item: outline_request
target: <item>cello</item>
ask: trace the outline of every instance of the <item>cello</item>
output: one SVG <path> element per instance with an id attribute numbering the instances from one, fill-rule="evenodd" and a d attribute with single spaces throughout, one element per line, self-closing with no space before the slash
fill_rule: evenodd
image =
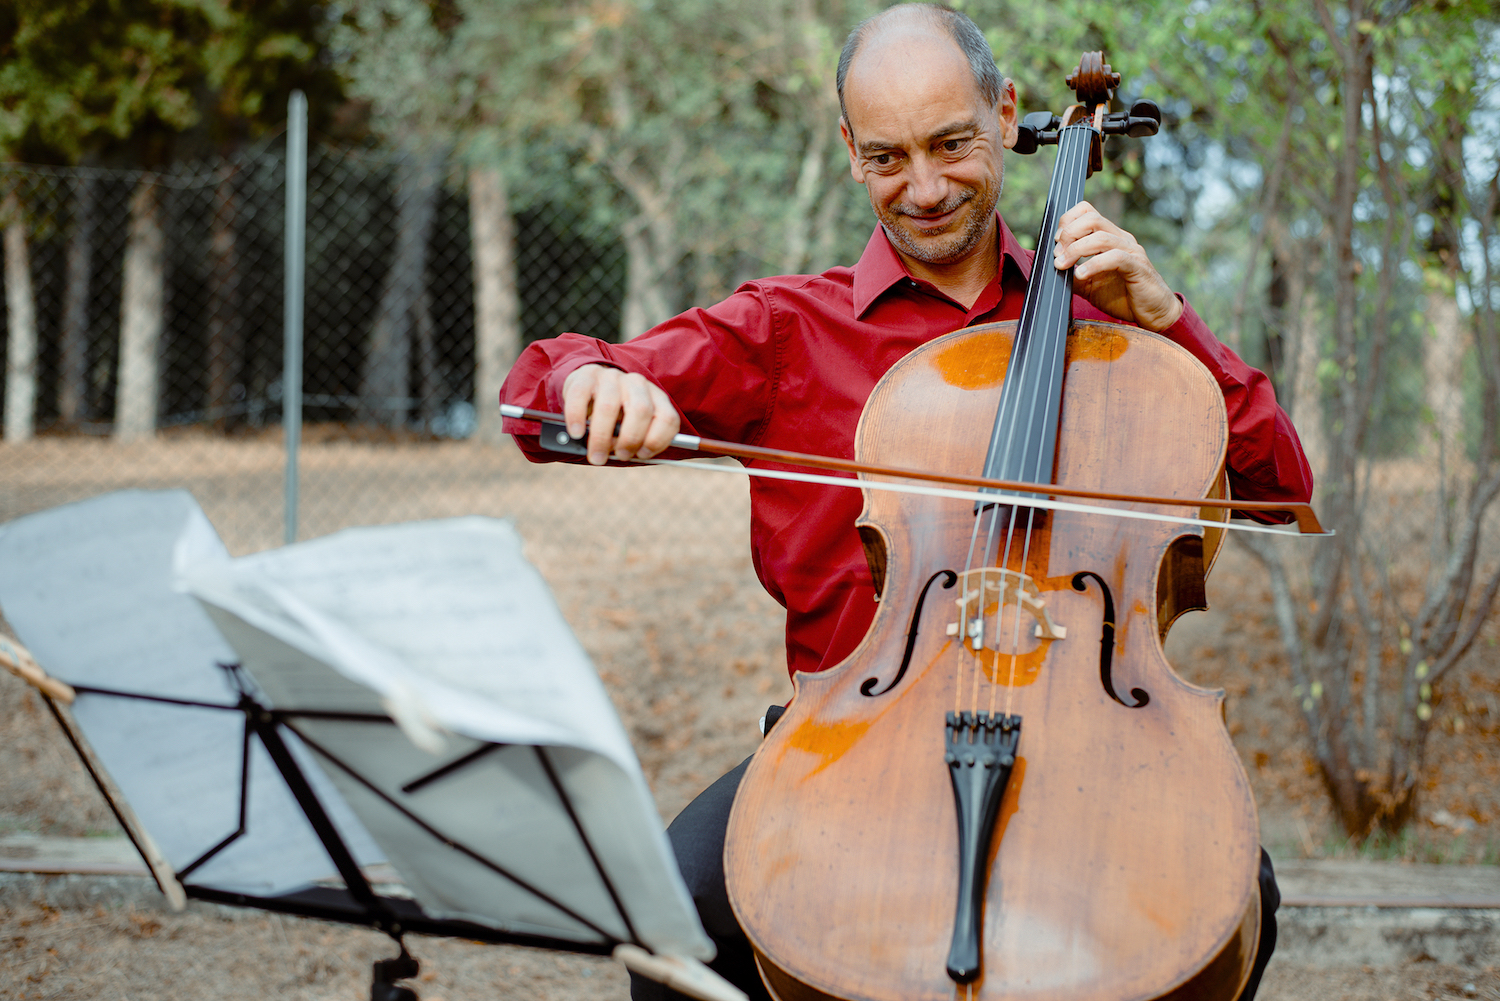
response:
<path id="1" fill-rule="evenodd" d="M 730 899 L 772 995 L 784 1001 L 941 1001 L 954 998 L 1097 999 L 1234 998 L 1250 976 L 1260 927 L 1257 821 L 1247 777 L 1223 726 L 1223 692 L 1191 686 L 1171 670 L 1160 645 L 1173 619 L 1205 605 L 1203 584 L 1222 531 L 1027 506 L 1038 494 L 995 490 L 987 503 L 867 491 L 859 526 L 880 601 L 868 634 L 846 661 L 822 673 L 795 675 L 796 697 L 752 759 L 732 808 L 724 861 Z M 859 420 L 855 459 L 863 463 L 1148 495 L 1226 496 L 1227 416 L 1212 375 L 1183 349 L 1158 335 L 1118 323 L 1071 323 L 1071 273 L 1035 263 L 1020 321 L 970 327 L 931 341 L 896 364 L 876 385 Z M 1055 142 L 1059 149 L 1037 247 L 1051 246 L 1059 217 L 1082 198 L 1083 181 L 1101 163 L 1103 133 L 1154 134 L 1160 113 L 1147 101 L 1121 113 L 1107 110 L 1119 80 L 1098 53 L 1086 53 L 1068 81 L 1079 101 L 1059 119 L 1046 112 L 1026 116 L 1016 150 Z"/>

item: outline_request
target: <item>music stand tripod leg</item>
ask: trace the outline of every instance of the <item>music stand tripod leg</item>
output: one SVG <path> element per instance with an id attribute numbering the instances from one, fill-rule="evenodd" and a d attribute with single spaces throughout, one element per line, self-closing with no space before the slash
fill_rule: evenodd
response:
<path id="1" fill-rule="evenodd" d="M 390 936 L 401 948 L 399 956 L 374 962 L 370 997 L 372 1001 L 418 1001 L 418 995 L 412 988 L 400 985 L 396 981 L 416 977 L 420 964 L 406 949 L 399 919 L 373 890 L 359 868 L 350 850 L 317 797 L 280 733 L 281 722 L 276 714 L 242 691 L 241 702 L 252 730 L 259 738 L 343 879 L 349 895 L 366 909 L 371 925 Z"/>
<path id="2" fill-rule="evenodd" d="M 370 1001 L 418 1001 L 418 996 L 412 988 L 397 984 L 396 981 L 414 978 L 418 973 L 420 968 L 417 960 L 409 954 L 402 942 L 400 956 L 374 962 Z"/>

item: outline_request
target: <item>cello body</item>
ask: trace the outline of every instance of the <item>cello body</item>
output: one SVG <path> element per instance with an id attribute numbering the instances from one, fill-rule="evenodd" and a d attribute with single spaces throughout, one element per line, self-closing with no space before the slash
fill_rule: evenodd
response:
<path id="1" fill-rule="evenodd" d="M 1176 614 L 1203 605 L 1203 580 L 1220 532 L 1175 524 L 1031 509 L 1025 545 L 1002 547 L 998 562 L 1040 600 L 997 617 L 982 585 L 970 590 L 969 613 L 990 615 L 1000 633 L 977 651 L 963 641 L 965 574 L 955 588 L 941 572 L 964 569 L 977 512 L 972 501 L 868 491 L 859 523 L 881 602 L 865 640 L 843 663 L 825 672 L 795 676 L 796 698 L 755 755 L 734 804 L 724 858 L 730 898 L 773 995 L 785 1001 L 834 998 L 864 1001 L 943 1001 L 955 998 L 1120 1001 L 1154 998 L 1234 998 L 1249 977 L 1260 927 L 1258 824 L 1247 777 L 1223 725 L 1223 692 L 1188 685 L 1168 665 L 1160 643 Z M 1209 496 L 1222 489 L 1227 430 L 1223 396 L 1206 369 L 1166 338 L 1129 326 L 1076 322 L 1068 335 L 1054 482 L 1149 495 Z M 877 383 L 860 420 L 855 452 L 862 461 L 980 474 L 1016 325 L 1005 323 L 969 328 L 939 338 L 901 360 Z M 960 833 L 945 752 L 944 716 L 965 709 L 1024 719 L 985 856 L 978 974 L 965 983 L 945 970 L 960 889 Z"/>

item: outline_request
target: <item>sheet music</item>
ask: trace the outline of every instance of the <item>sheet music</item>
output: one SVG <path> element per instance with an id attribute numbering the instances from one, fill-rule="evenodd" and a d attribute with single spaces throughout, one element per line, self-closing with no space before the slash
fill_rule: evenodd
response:
<path id="1" fill-rule="evenodd" d="M 237 695 L 216 663 L 233 662 L 235 654 L 194 600 L 171 589 L 175 566 L 203 566 L 227 563 L 229 555 L 195 501 L 185 492 L 126 491 L 60 507 L 0 525 L 0 609 L 45 670 L 67 683 L 233 706 Z M 83 693 L 72 706 L 73 717 L 171 866 L 181 869 L 237 829 L 243 718 L 239 713 L 180 707 Z M 192 875 L 192 883 L 265 896 L 288 892 L 334 874 L 334 868 L 264 750 L 252 744 L 248 832 Z M 292 743 L 315 788 L 329 799 L 333 817 L 361 864 L 379 862 L 384 857 L 304 748 Z"/>
<path id="2" fill-rule="evenodd" d="M 639 772 L 633 750 L 601 683 L 538 573 L 522 558 L 520 538 L 508 523 L 475 517 L 359 529 L 231 561 L 207 560 L 179 572 L 181 586 L 207 604 L 214 605 L 336 669 L 344 677 L 375 692 L 414 719 L 496 743 L 544 743 L 581 747 L 607 756 L 629 771 Z M 298 672 L 265 673 L 279 705 L 303 705 L 323 697 L 300 686 L 322 682 Z M 419 729 L 407 733 L 419 743 L 431 735 Z"/>
<path id="3" fill-rule="evenodd" d="M 233 560 L 196 504 L 185 492 L 126 491 L 0 525 L 0 607 L 44 668 L 68 683 L 231 705 L 239 694 L 219 664 L 238 662 L 254 681 L 256 699 L 281 711 L 331 710 L 337 718 L 288 717 L 280 732 L 360 865 L 389 860 L 430 917 L 471 920 L 514 932 L 591 942 L 638 941 L 661 953 L 709 959 L 713 952 L 679 875 L 638 763 L 603 687 L 509 523 L 475 517 L 358 530 Z M 173 868 L 180 870 L 236 827 L 243 715 L 81 693 L 73 715 Z M 245 835 L 189 878 L 198 885 L 273 897 L 332 875 L 332 864 L 264 749 L 252 740 L 249 824 Z"/>
<path id="4" fill-rule="evenodd" d="M 638 762 L 607 694 L 537 571 L 522 556 L 520 538 L 507 522 L 475 517 L 358 529 L 231 561 L 208 559 L 179 569 L 179 585 L 199 599 L 277 709 L 388 713 L 400 728 L 304 718 L 293 723 L 318 752 L 328 774 L 429 914 L 474 921 L 520 932 L 593 941 L 638 939 L 659 952 L 707 959 L 713 952 L 681 880 Z"/>

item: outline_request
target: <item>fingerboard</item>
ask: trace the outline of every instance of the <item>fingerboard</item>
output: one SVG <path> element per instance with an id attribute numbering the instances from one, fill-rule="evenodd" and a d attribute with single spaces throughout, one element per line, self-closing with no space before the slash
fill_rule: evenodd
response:
<path id="1" fill-rule="evenodd" d="M 1073 269 L 1062 271 L 1052 266 L 1052 254 L 1059 218 L 1082 199 L 1095 132 L 1085 124 L 1062 128 L 1057 154 L 1027 292 L 998 406 L 983 475 L 990 478 L 1039 483 L 1052 482 L 1067 334 L 1071 320 Z M 1038 495 L 1008 494 L 1021 497 Z"/>

